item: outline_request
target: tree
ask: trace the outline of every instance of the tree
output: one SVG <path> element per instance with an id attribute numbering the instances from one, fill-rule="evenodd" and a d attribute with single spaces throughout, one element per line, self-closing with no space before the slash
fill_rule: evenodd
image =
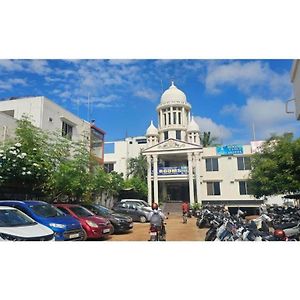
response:
<path id="1" fill-rule="evenodd" d="M 127 179 L 124 183 L 124 189 L 132 189 L 134 192 L 137 198 L 142 199 L 147 199 L 148 192 L 148 188 L 146 182 L 140 178 L 138 177 L 133 177 L 129 179 Z"/>
<path id="2" fill-rule="evenodd" d="M 148 163 L 146 158 L 147 157 L 141 154 L 136 158 L 130 158 L 128 164 L 128 175 L 131 176 L 139 178 L 144 181 L 146 182 L 147 180 L 147 175 Z"/>
<path id="3" fill-rule="evenodd" d="M 203 147 L 215 146 L 217 144 L 215 143 L 218 139 L 217 137 L 211 136 L 211 132 L 209 131 L 207 132 L 203 132 L 203 134 L 204 135 L 200 136 L 201 145 L 202 143 Z"/>
<path id="4" fill-rule="evenodd" d="M 254 154 L 251 159 L 252 170 L 251 171 L 249 185 L 252 193 L 258 198 L 264 196 L 291 193 L 299 193 L 300 189 L 300 139 L 294 140 L 292 134 L 286 134 L 282 136 L 273 136 L 272 138 L 265 142 L 260 153 Z"/>

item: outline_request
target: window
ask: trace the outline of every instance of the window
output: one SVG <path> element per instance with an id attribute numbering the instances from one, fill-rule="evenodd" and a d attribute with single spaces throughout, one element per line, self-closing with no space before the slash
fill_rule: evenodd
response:
<path id="1" fill-rule="evenodd" d="M 181 131 L 180 130 L 176 130 L 176 138 L 177 140 L 181 140 Z"/>
<path id="2" fill-rule="evenodd" d="M 169 111 L 168 116 L 168 123 L 170 126 L 171 122 L 171 113 Z"/>
<path id="3" fill-rule="evenodd" d="M 249 170 L 251 169 L 250 158 L 251 157 L 237 157 L 237 160 L 238 170 Z"/>
<path id="4" fill-rule="evenodd" d="M 176 112 L 173 112 L 173 123 L 176 124 L 177 122 L 177 118 L 176 120 L 177 114 Z"/>
<path id="5" fill-rule="evenodd" d="M 164 114 L 164 125 L 166 126 L 167 121 L 166 120 L 166 114 Z"/>
<path id="6" fill-rule="evenodd" d="M 216 171 L 220 170 L 218 168 L 218 159 L 216 158 L 207 158 L 206 161 L 206 171 Z"/>
<path id="7" fill-rule="evenodd" d="M 220 182 L 207 182 L 207 195 L 221 195 L 220 190 Z"/>
<path id="8" fill-rule="evenodd" d="M 107 172 L 105 173 L 109 173 L 113 171 L 114 171 L 114 163 L 105 163 L 104 166 L 104 170 Z"/>
<path id="9" fill-rule="evenodd" d="M 70 212 L 66 209 L 62 207 L 58 207 L 59 210 L 68 215 L 70 215 Z"/>
<path id="10" fill-rule="evenodd" d="M 147 140 L 145 139 L 136 139 L 136 142 L 139 144 L 146 144 L 147 142 Z"/>
<path id="11" fill-rule="evenodd" d="M 63 121 L 62 124 L 62 136 L 68 138 L 66 139 L 72 140 L 72 135 L 73 127 L 67 123 Z"/>
<path id="12" fill-rule="evenodd" d="M 181 112 L 178 112 L 178 124 L 181 124 Z"/>
<path id="13" fill-rule="evenodd" d="M 239 181 L 239 189 L 240 195 L 247 195 L 251 194 L 248 183 L 247 181 Z"/>
<path id="14" fill-rule="evenodd" d="M 164 132 L 164 140 L 167 140 L 168 138 L 168 132 L 166 132 L 168 131 Z"/>

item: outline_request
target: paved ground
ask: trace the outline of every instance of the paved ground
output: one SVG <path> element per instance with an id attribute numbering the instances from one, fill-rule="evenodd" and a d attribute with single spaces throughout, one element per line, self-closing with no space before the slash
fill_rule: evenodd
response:
<path id="1" fill-rule="evenodd" d="M 183 225 L 181 215 L 174 214 L 170 214 L 168 220 L 166 220 L 167 241 L 204 241 L 205 235 L 207 229 L 199 229 L 196 225 L 196 218 L 188 218 L 188 223 Z M 122 234 L 115 234 L 111 236 L 108 240 L 113 241 L 147 241 L 149 238 L 149 223 L 135 223 L 132 231 L 128 233 Z"/>

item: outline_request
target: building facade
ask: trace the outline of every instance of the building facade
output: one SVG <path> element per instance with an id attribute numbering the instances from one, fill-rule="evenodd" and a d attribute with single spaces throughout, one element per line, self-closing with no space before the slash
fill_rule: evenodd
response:
<path id="1" fill-rule="evenodd" d="M 105 142 L 104 166 L 107 172 L 114 171 L 118 173 L 122 173 L 124 178 L 126 178 L 128 174 L 128 159 L 138 157 L 143 149 L 147 148 L 147 138 L 144 136 L 139 136 L 137 137 L 128 137 L 123 140 L 111 142 Z"/>
<path id="2" fill-rule="evenodd" d="M 5 142 L 7 140 L 13 139 L 15 136 L 15 130 L 17 127 L 17 123 L 16 119 L 15 119 L 9 115 L 5 114 L 0 112 L 0 142 L 1 144 Z"/>
<path id="3" fill-rule="evenodd" d="M 37 97 L 13 98 L 0 101 L 0 111 L 1 115 L 0 122 L 1 127 L 7 126 L 11 132 L 16 128 L 16 120 L 20 120 L 23 116 L 27 116 L 33 125 L 45 131 L 55 132 L 75 142 L 86 142 L 91 152 L 100 164 L 103 164 L 104 160 L 104 138 L 105 132 L 92 124 L 78 117 L 42 95 Z"/>

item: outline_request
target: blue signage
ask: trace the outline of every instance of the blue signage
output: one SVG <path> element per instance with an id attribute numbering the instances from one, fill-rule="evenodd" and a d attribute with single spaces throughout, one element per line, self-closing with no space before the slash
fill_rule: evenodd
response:
<path id="1" fill-rule="evenodd" d="M 243 146 L 241 145 L 228 145 L 224 146 L 220 146 L 216 147 L 216 153 L 219 155 L 230 155 L 239 154 L 243 154 Z"/>
<path id="2" fill-rule="evenodd" d="M 188 173 L 188 168 L 186 166 L 183 166 L 179 167 L 159 167 L 158 170 L 158 175 L 187 175 Z"/>

